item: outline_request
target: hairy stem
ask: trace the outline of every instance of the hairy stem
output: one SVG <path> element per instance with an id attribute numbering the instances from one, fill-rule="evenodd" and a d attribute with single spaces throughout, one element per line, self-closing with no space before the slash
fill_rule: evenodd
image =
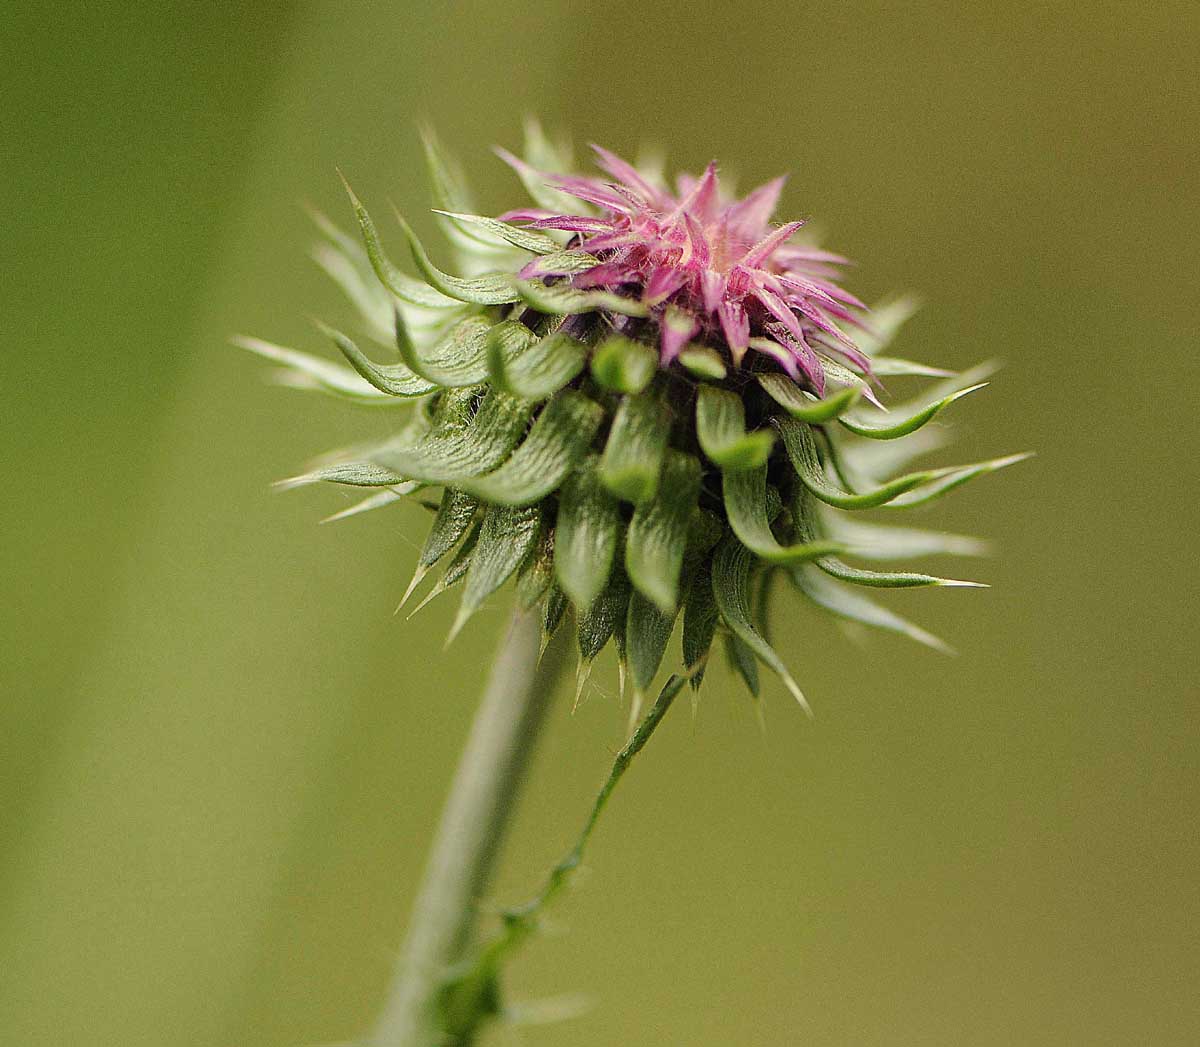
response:
<path id="1" fill-rule="evenodd" d="M 479 898 L 486 886 L 553 691 L 556 665 L 538 670 L 539 623 L 535 614 L 517 611 L 497 652 L 488 683 L 453 781 L 412 913 L 407 942 L 371 1041 L 373 1047 L 428 1047 L 445 1042 L 437 1011 L 438 997 L 454 964 L 461 959 L 472 940 Z"/>

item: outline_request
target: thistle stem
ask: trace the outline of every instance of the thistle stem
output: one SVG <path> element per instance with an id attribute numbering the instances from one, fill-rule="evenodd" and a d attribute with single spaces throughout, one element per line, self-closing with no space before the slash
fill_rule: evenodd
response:
<path id="1" fill-rule="evenodd" d="M 537 615 L 517 610 L 498 649 L 488 682 L 452 783 L 414 905 L 406 944 L 370 1043 L 375 1047 L 429 1047 L 443 1042 L 435 1005 L 449 970 L 463 955 L 473 939 L 479 898 L 485 890 L 505 832 L 514 811 L 516 797 L 549 704 L 559 657 L 538 671 L 539 627 Z"/>

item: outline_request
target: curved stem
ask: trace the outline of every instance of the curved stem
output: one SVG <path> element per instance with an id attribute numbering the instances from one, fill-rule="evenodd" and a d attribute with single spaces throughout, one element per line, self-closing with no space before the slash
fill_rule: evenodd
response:
<path id="1" fill-rule="evenodd" d="M 435 1005 L 450 968 L 461 958 L 473 935 L 478 900 L 486 885 L 515 806 L 514 802 L 553 691 L 554 669 L 549 666 L 538 672 L 539 623 L 535 614 L 515 610 L 509 629 L 498 650 L 486 688 L 458 766 L 413 909 L 407 940 L 396 974 L 370 1042 L 375 1047 L 428 1047 L 441 1042 Z"/>

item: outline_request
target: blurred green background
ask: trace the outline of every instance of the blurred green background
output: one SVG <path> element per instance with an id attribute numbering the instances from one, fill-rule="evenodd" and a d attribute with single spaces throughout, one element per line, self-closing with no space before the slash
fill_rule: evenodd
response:
<path id="1" fill-rule="evenodd" d="M 596 1003 L 583 1017 L 499 1044 L 1191 1045 L 1200 1042 L 1200 757 L 1196 704 L 1197 273 L 1200 269 L 1200 8 L 1193 3 L 812 4 L 288 3 L 241 4 L 20 5 L 6 13 L 3 46 L 3 360 L 0 425 L 8 495 L 0 569 L 0 1044 L 108 1047 L 267 1047 L 347 1041 L 366 1027 L 388 977 L 426 845 L 504 613 L 501 600 L 442 657 L 452 598 L 408 623 L 391 616 L 427 520 L 412 506 L 319 528 L 316 520 L 349 500 L 336 490 L 275 495 L 268 485 L 323 449 L 379 430 L 380 419 L 262 384 L 262 366 L 226 345 L 235 330 L 317 349 L 308 313 L 344 322 L 348 310 L 305 256 L 313 235 L 302 203 L 348 217 L 333 166 L 342 165 L 367 200 L 419 212 L 427 200 L 413 123 L 427 115 L 465 161 L 489 210 L 521 198 L 488 146 L 517 143 L 524 112 L 625 152 L 653 142 L 684 168 L 717 158 L 746 184 L 792 170 L 785 211 L 815 216 L 833 246 L 861 261 L 849 285 L 868 298 L 911 287 L 928 301 L 900 344 L 905 354 L 955 367 L 997 355 L 1008 365 L 990 390 L 960 410 L 957 460 L 1034 448 L 1040 457 L 943 502 L 925 521 L 996 538 L 1001 555 L 974 568 L 992 591 L 899 593 L 895 605 L 948 638 L 962 654 L 949 660 L 884 635 L 860 648 L 795 600 L 779 602 L 777 630 L 818 714 L 811 723 L 770 683 L 765 736 L 725 671 L 713 671 L 694 723 L 682 706 L 637 764 L 600 828 L 584 879 L 556 911 L 560 933 L 535 943 L 513 972 L 516 999 L 583 991 Z M 565 692 L 535 766 L 495 894 L 519 899 L 571 838 L 623 733 L 610 662 L 574 717 Z"/>

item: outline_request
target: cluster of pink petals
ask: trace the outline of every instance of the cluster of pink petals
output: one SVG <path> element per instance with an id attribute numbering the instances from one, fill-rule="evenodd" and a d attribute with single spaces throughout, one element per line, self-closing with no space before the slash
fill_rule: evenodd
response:
<path id="1" fill-rule="evenodd" d="M 789 242 L 804 223 L 770 224 L 785 178 L 770 181 L 739 200 L 723 200 L 714 163 L 700 177 L 680 176 L 677 196 L 654 184 L 627 161 L 595 145 L 599 165 L 611 179 L 536 173 L 512 156 L 501 154 L 525 173 L 542 176 L 550 186 L 591 206 L 594 214 L 554 214 L 544 210 L 524 209 L 501 216 L 506 220 L 573 234 L 567 251 L 590 255 L 597 263 L 580 273 L 578 264 L 556 266 L 548 259 L 534 260 L 521 275 L 527 278 L 565 278 L 577 289 L 601 289 L 641 299 L 659 321 L 662 364 L 667 365 L 697 336 L 724 344 L 738 366 L 750 348 L 771 356 L 791 377 L 823 394 L 825 379 L 820 353 L 840 358 L 861 373 L 870 374 L 870 363 L 839 325 L 862 326 L 853 311 L 866 309 L 859 300 L 833 282 L 844 257 Z"/>

